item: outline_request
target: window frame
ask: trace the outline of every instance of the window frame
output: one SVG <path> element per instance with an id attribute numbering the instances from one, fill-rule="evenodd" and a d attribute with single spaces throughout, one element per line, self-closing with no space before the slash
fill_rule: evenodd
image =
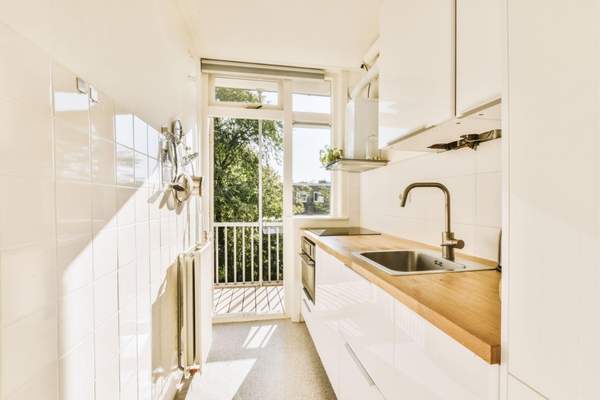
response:
<path id="1" fill-rule="evenodd" d="M 283 110 L 282 98 L 283 90 L 282 79 L 270 79 L 262 77 L 255 77 L 233 76 L 221 74 L 209 74 L 209 98 L 208 100 L 209 106 L 253 109 L 260 106 L 260 109 Z M 277 104 L 249 103 L 236 102 L 218 101 L 216 99 L 216 80 L 219 78 L 236 80 L 235 79 L 248 81 L 267 82 L 277 83 L 278 90 L 278 95 Z"/>
<path id="2" fill-rule="evenodd" d="M 293 127 L 298 126 L 319 126 L 330 129 L 330 142 L 332 146 L 341 147 L 343 142 L 343 115 L 339 111 L 345 109 L 345 99 L 342 95 L 346 90 L 340 90 L 342 80 L 339 73 L 326 73 L 325 80 L 330 84 L 331 110 L 329 114 L 309 112 L 294 112 L 292 99 L 294 91 L 293 79 L 229 74 L 209 73 L 204 73 L 207 77 L 207 111 L 205 115 L 209 118 L 241 118 L 283 121 L 284 129 L 284 219 L 288 217 L 297 218 L 344 218 L 343 192 L 342 185 L 344 180 L 339 177 L 337 173 L 331 172 L 330 213 L 325 215 L 293 215 L 293 177 L 292 173 L 293 149 Z M 216 101 L 215 96 L 216 91 L 215 82 L 216 78 L 220 78 L 277 82 L 278 88 L 278 105 L 261 104 L 257 109 L 258 104 Z"/>

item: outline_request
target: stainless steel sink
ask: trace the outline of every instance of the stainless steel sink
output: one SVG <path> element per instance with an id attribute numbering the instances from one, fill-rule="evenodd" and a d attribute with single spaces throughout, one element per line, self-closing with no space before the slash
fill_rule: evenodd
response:
<path id="1" fill-rule="evenodd" d="M 465 264 L 445 259 L 433 252 L 418 250 L 387 250 L 383 251 L 375 251 L 359 252 L 353 253 L 354 256 L 391 275 L 407 275 L 433 273 L 457 272 L 495 269 L 493 267 L 472 263 Z"/>

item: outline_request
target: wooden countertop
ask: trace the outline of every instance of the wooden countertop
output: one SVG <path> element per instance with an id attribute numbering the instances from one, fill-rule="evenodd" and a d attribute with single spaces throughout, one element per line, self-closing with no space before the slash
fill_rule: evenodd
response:
<path id="1" fill-rule="evenodd" d="M 490 364 L 500 364 L 500 312 L 499 283 L 501 274 L 495 270 L 432 274 L 392 276 L 353 256 L 351 252 L 371 250 L 412 249 L 427 249 L 439 251 L 439 247 L 435 247 L 397 238 L 389 235 L 357 236 L 338 236 L 320 237 L 309 231 L 304 231 L 304 235 L 358 273 L 387 292 L 408 307 L 469 349 Z M 473 261 L 486 265 L 495 266 L 494 262 L 480 258 L 457 254 L 457 261 Z"/>

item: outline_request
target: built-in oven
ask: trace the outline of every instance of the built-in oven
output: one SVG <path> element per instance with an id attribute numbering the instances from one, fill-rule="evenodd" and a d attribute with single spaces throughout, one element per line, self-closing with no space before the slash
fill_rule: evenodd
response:
<path id="1" fill-rule="evenodd" d="M 315 300 L 315 244 L 305 237 L 302 237 L 300 254 L 302 269 L 302 279 L 303 289 L 307 296 L 314 304 Z"/>

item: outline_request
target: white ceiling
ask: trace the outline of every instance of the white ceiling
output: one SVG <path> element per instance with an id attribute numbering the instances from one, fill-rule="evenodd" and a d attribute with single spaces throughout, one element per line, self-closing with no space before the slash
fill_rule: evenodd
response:
<path id="1" fill-rule="evenodd" d="M 242 61 L 333 68 L 355 69 L 360 66 L 362 56 L 378 35 L 378 23 L 381 0 L 184 0 L 180 0 L 197 55 L 201 57 Z"/>

